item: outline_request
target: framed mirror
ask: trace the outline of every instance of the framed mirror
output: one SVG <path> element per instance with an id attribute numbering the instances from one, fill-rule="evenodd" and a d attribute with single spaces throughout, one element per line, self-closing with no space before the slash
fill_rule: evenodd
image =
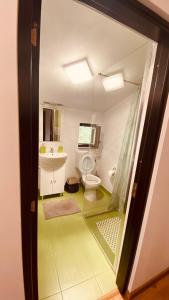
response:
<path id="1" fill-rule="evenodd" d="M 60 133 L 61 117 L 61 113 L 60 111 L 56 109 L 43 107 L 43 141 L 60 141 Z"/>

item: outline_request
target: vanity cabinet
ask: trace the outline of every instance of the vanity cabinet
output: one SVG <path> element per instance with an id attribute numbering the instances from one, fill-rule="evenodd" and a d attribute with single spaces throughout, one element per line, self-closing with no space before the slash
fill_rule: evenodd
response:
<path id="1" fill-rule="evenodd" d="M 60 165 L 54 168 L 52 167 L 40 168 L 40 196 L 50 195 L 55 194 L 62 193 L 64 192 L 65 176 L 65 164 L 61 165 Z"/>

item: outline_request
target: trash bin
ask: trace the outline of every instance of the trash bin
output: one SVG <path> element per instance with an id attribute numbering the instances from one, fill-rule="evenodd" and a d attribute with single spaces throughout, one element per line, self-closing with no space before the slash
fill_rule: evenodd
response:
<path id="1" fill-rule="evenodd" d="M 74 193 L 78 192 L 79 188 L 79 179 L 75 177 L 69 177 L 66 182 L 65 185 L 65 191 L 69 192 L 70 193 Z"/>

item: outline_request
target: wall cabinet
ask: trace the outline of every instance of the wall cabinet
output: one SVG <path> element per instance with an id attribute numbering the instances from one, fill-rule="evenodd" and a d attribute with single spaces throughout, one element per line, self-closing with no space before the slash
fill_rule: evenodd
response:
<path id="1" fill-rule="evenodd" d="M 50 195 L 55 194 L 62 193 L 64 192 L 65 176 L 65 164 L 61 165 L 57 166 L 59 167 L 51 168 L 53 167 L 40 168 L 40 196 Z"/>

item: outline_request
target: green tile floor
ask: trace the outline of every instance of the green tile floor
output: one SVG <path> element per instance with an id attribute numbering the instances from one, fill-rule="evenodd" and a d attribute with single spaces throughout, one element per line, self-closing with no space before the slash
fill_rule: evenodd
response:
<path id="1" fill-rule="evenodd" d="M 38 211 L 38 271 L 39 299 L 52 300 L 96 300 L 101 296 L 112 290 L 116 287 L 115 282 L 115 276 L 113 271 L 97 242 L 86 223 L 82 213 L 67 216 L 57 217 L 49 220 L 45 220 L 43 215 L 42 200 L 39 200 Z M 59 201 L 66 198 L 72 198 L 76 200 L 83 211 L 85 206 L 84 203 L 83 192 L 81 188 L 78 193 L 72 194 L 64 193 L 64 196 L 55 198 Z M 87 211 L 93 211 L 94 207 L 88 207 Z M 43 201 L 46 202 L 52 200 L 48 198 Z M 106 205 L 107 205 L 107 201 L 103 201 Z M 99 206 L 103 208 L 103 203 Z"/>

